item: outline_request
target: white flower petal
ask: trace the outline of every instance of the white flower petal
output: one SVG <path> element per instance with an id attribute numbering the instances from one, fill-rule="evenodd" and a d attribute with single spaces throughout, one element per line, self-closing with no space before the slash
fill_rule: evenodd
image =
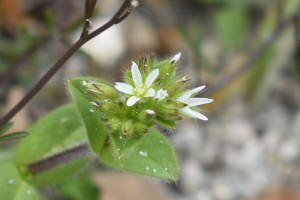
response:
<path id="1" fill-rule="evenodd" d="M 171 58 L 170 63 L 174 63 L 173 64 L 177 63 L 181 56 L 181 52 L 178 53 L 172 57 L 172 60 Z"/>
<path id="2" fill-rule="evenodd" d="M 198 118 L 198 119 L 206 121 L 207 119 L 208 121 L 208 118 L 202 114 L 198 112 L 191 110 L 193 112 L 194 118 Z"/>
<path id="3" fill-rule="evenodd" d="M 166 90 L 160 89 L 156 92 L 155 98 L 160 99 L 158 100 L 162 100 L 166 98 L 167 96 L 168 98 L 168 92 Z"/>
<path id="4" fill-rule="evenodd" d="M 189 103 L 188 105 L 191 106 L 196 106 L 206 104 L 213 102 L 213 99 L 205 98 L 190 98 Z"/>
<path id="5" fill-rule="evenodd" d="M 159 74 L 159 69 L 156 69 L 152 71 L 147 77 L 145 81 L 145 84 L 144 85 L 148 88 L 150 88 L 153 83 Z"/>
<path id="6" fill-rule="evenodd" d="M 208 118 L 202 114 L 198 112 L 191 110 L 187 105 L 186 107 L 179 109 L 179 112 L 183 115 L 194 118 L 197 118 L 201 120 L 208 120 Z"/>
<path id="7" fill-rule="evenodd" d="M 180 113 L 185 116 L 190 117 L 192 117 L 193 119 L 194 115 L 194 114 L 192 110 L 187 106 L 178 110 L 179 112 Z"/>
<path id="8" fill-rule="evenodd" d="M 191 97 L 192 93 L 191 91 L 188 91 L 186 92 L 178 98 L 177 97 L 177 101 L 188 104 L 189 102 L 189 98 Z"/>
<path id="9" fill-rule="evenodd" d="M 133 105 L 140 100 L 140 98 L 136 96 L 134 96 L 130 97 L 127 101 L 127 106 L 132 106 Z"/>
<path id="10" fill-rule="evenodd" d="M 125 83 L 117 82 L 115 84 L 115 88 L 120 91 L 127 94 L 132 94 L 130 95 L 134 94 L 134 88 L 130 85 Z"/>
<path id="11" fill-rule="evenodd" d="M 155 96 L 156 93 L 154 89 L 150 88 L 147 92 L 144 97 L 151 97 Z"/>
<path id="12" fill-rule="evenodd" d="M 192 94 L 197 94 L 198 93 L 206 87 L 205 85 L 201 86 L 195 88 L 191 90 Z"/>
<path id="13" fill-rule="evenodd" d="M 136 63 L 134 62 L 132 62 L 131 70 L 132 74 L 132 76 L 134 83 L 136 87 L 142 85 L 143 83 L 141 74 L 139 69 Z"/>

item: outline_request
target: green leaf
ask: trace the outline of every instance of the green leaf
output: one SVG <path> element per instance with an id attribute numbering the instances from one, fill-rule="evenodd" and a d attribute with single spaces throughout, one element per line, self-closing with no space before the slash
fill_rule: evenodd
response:
<path id="1" fill-rule="evenodd" d="M 0 197 L 7 200 L 37 200 L 41 199 L 39 194 L 37 190 L 29 184 L 22 179 L 13 163 L 2 163 L 0 166 Z"/>
<path id="2" fill-rule="evenodd" d="M 9 122 L 5 124 L 0 128 L 0 135 L 1 135 L 11 128 L 13 124 L 12 122 Z"/>
<path id="3" fill-rule="evenodd" d="M 139 145 L 142 135 L 135 135 L 128 137 L 120 136 L 119 134 L 113 133 L 108 135 L 110 136 L 110 142 L 111 152 L 115 157 L 120 158 L 121 158 L 128 155 L 134 148 L 135 146 Z"/>
<path id="4" fill-rule="evenodd" d="M 27 180 L 35 184 L 47 184 L 59 181 L 73 173 L 82 167 L 86 162 L 88 158 L 83 158 L 76 160 L 72 160 L 53 168 L 35 175 L 30 173 L 27 166 L 65 151 L 86 142 L 86 134 L 84 128 L 81 123 L 80 119 L 77 115 L 76 110 L 74 105 L 66 105 L 55 110 L 43 117 L 38 121 L 29 129 L 30 135 L 20 142 L 16 151 L 15 158 L 15 162 L 19 168 L 23 176 L 27 178 Z"/>
<path id="5" fill-rule="evenodd" d="M 101 112 L 92 105 L 93 100 L 87 93 L 85 83 L 91 80 L 95 82 L 102 83 L 102 80 L 91 78 L 86 77 L 83 77 L 70 80 L 68 85 L 70 92 L 77 107 L 79 112 L 87 131 L 89 141 L 93 151 L 97 153 L 100 151 L 103 146 L 107 136 L 105 127 L 101 120 Z"/>
<path id="6" fill-rule="evenodd" d="M 169 180 L 176 180 L 178 176 L 178 166 L 176 156 L 172 146 L 166 137 L 159 132 L 153 128 L 151 128 L 148 134 L 144 135 L 137 145 L 133 148 L 131 152 L 124 157 L 118 158 L 112 154 L 111 148 L 109 145 L 102 149 L 99 155 L 104 163 L 113 167 L 133 172 L 144 175 L 156 177 Z"/>
<path id="7" fill-rule="evenodd" d="M 16 132 L 8 134 L 1 136 L 0 137 L 0 141 L 15 139 L 22 138 L 28 136 L 29 133 L 27 132 Z"/>
<path id="8" fill-rule="evenodd" d="M 93 170 L 89 172 L 90 169 L 85 169 L 84 171 L 76 174 L 62 182 L 57 185 L 57 188 L 65 199 L 80 200 L 94 200 L 99 199 L 99 192 L 100 194 L 99 188 L 94 182 L 92 178 L 94 174 Z"/>

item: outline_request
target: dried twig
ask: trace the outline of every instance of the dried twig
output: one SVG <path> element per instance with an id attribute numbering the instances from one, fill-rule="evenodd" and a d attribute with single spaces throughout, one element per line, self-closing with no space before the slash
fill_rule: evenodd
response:
<path id="1" fill-rule="evenodd" d="M 91 33 L 88 33 L 86 37 L 80 37 L 78 41 L 73 44 L 70 48 L 48 71 L 33 87 L 20 101 L 16 106 L 12 108 L 9 112 L 0 119 L 0 128 L 5 124 L 29 102 L 44 86 L 56 73 L 71 56 L 84 44 L 93 38 L 100 34 L 114 25 L 117 24 L 126 18 L 135 6 L 131 0 L 125 0 L 119 9 L 111 19 L 105 24 Z M 85 4 L 90 8 L 86 8 L 86 17 L 90 17 L 93 10 L 95 6 L 96 1 L 90 0 Z M 83 33 L 88 32 L 86 25 L 83 28 Z M 135 2 L 137 1 L 132 1 Z"/>

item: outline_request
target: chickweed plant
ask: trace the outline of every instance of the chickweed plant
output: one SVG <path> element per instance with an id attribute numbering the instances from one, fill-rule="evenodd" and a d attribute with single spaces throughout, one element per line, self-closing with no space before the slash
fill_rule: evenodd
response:
<path id="1" fill-rule="evenodd" d="M 158 61 L 150 56 L 143 57 L 137 63 L 132 62 L 131 67 L 124 71 L 123 82 L 110 83 L 102 79 L 91 77 L 78 77 L 68 81 L 68 92 L 74 102 L 58 108 L 45 115 L 31 126 L 27 132 L 21 132 L 3 135 L 12 125 L 9 121 L 47 82 L 76 51 L 85 43 L 97 35 L 125 19 L 137 5 L 137 1 L 126 0 L 110 21 L 94 31 L 90 33 L 92 12 L 97 0 L 86 0 L 86 19 L 80 39 L 65 53 L 62 57 L 11 111 L 0 119 L 0 141 L 7 140 L 13 138 L 24 137 L 17 146 L 13 156 L 0 157 L 0 199 L 29 200 L 42 199 L 37 186 L 61 183 L 96 157 L 104 164 L 123 171 L 128 171 L 143 175 L 155 177 L 166 180 L 177 180 L 179 171 L 176 155 L 174 150 L 167 137 L 156 128 L 160 126 L 170 129 L 176 129 L 176 122 L 184 117 L 202 120 L 207 120 L 207 117 L 202 114 L 201 105 L 211 103 L 212 99 L 195 97 L 206 87 L 202 86 L 189 89 L 188 84 L 189 80 L 177 72 L 177 64 L 181 56 L 181 52 L 168 59 Z"/>

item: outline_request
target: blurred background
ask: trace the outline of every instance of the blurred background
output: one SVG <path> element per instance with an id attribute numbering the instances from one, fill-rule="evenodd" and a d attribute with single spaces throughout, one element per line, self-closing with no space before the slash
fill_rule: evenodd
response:
<path id="1" fill-rule="evenodd" d="M 166 130 L 166 134 L 175 146 L 180 164 L 180 176 L 178 182 L 166 182 L 113 170 L 96 161 L 80 173 L 61 184 L 41 189 L 48 199 L 87 200 L 99 199 L 104 200 L 237 200 L 245 199 L 254 200 L 300 200 L 300 6 L 300 0 L 176 0 L 140 0 L 139 5 L 127 19 L 89 42 L 67 62 L 65 66 L 51 80 L 46 86 L 14 119 L 14 131 L 26 130 L 33 122 L 51 110 L 71 101 L 65 89 L 67 79 L 79 76 L 92 76 L 104 78 L 112 82 L 121 80 L 122 70 L 130 66 L 132 60 L 136 61 L 143 55 L 150 53 L 155 54 L 158 59 L 167 58 L 179 52 L 183 53 L 179 65 L 179 71 L 191 79 L 191 87 L 205 84 L 207 88 L 200 96 L 213 98 L 215 103 L 203 108 L 203 112 L 210 120 L 205 122 L 188 119 L 180 121 L 175 131 Z M 17 103 L 20 99 L 71 45 L 80 36 L 84 13 L 84 0 L 0 0 L 0 115 L 4 114 Z M 122 0 L 102 0 L 97 3 L 97 8 L 93 20 L 93 29 L 97 28 L 111 17 L 121 4 Z M 0 158 L 12 148 L 16 142 L 9 142 L 0 146 Z"/>

